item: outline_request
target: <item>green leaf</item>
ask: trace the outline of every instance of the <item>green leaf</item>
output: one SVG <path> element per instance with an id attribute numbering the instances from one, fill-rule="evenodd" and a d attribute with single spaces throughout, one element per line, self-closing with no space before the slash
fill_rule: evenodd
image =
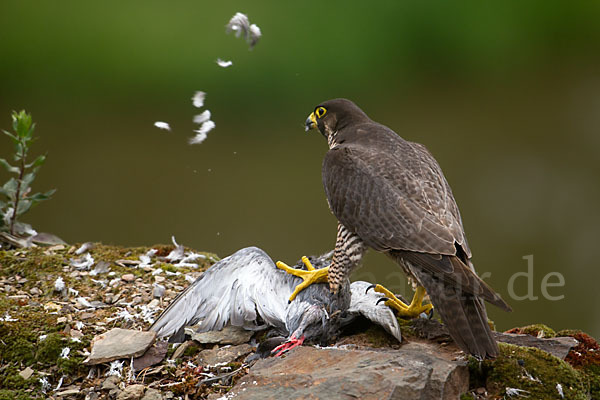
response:
<path id="1" fill-rule="evenodd" d="M 21 192 L 25 193 L 27 189 L 31 186 L 31 184 L 34 180 L 35 179 L 36 171 L 34 171 L 24 175 L 22 180 L 21 183 Z"/>
<path id="2" fill-rule="evenodd" d="M 28 211 L 31 207 L 33 204 L 33 202 L 29 200 L 23 199 L 21 199 L 18 204 L 17 209 L 17 216 L 21 215 Z"/>
<path id="3" fill-rule="evenodd" d="M 47 200 L 57 191 L 54 189 L 51 190 L 44 193 L 37 193 L 27 197 L 30 200 L 37 203 L 41 201 Z"/>
<path id="4" fill-rule="evenodd" d="M 11 178 L 1 187 L 0 192 L 1 192 L 7 196 L 10 200 L 12 203 L 14 200 L 16 195 L 16 191 L 18 183 L 16 179 L 15 178 Z"/>
<path id="5" fill-rule="evenodd" d="M 2 132 L 8 136 L 14 141 L 12 142 L 18 143 L 19 140 L 18 137 L 7 131 L 3 130 Z"/>
<path id="6" fill-rule="evenodd" d="M 32 125 L 32 116 L 23 110 L 18 113 L 13 112 L 12 119 L 13 117 L 13 127 L 19 138 L 30 139 L 33 133 L 34 125 Z"/>
<path id="7" fill-rule="evenodd" d="M 15 161 L 19 161 L 26 156 L 27 152 L 27 145 L 20 141 L 15 144 L 15 152 L 14 157 Z"/>
<path id="8" fill-rule="evenodd" d="M 37 172 L 37 168 L 41 166 L 45 161 L 46 157 L 45 155 L 41 155 L 35 159 L 32 163 L 26 164 L 25 168 L 32 168 L 32 167 L 36 168 L 36 172 Z"/>
<path id="9" fill-rule="evenodd" d="M 2 158 L 0 158 L 0 165 L 4 166 L 5 169 L 9 172 L 16 173 L 17 175 L 20 171 L 18 167 L 15 167 L 13 166 L 4 159 Z"/>

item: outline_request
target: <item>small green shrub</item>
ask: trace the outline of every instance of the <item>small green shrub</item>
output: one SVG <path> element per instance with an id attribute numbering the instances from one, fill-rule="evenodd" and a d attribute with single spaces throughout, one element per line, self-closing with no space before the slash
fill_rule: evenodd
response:
<path id="1" fill-rule="evenodd" d="M 18 217 L 25 213 L 33 206 L 49 198 L 55 191 L 54 189 L 44 193 L 31 194 L 31 185 L 34 180 L 39 169 L 45 163 L 46 155 L 40 155 L 28 164 L 27 159 L 31 144 L 35 140 L 33 136 L 35 125 L 32 121 L 32 116 L 24 111 L 12 113 L 12 122 L 14 133 L 2 130 L 12 140 L 15 147 L 13 158 L 17 165 L 12 165 L 6 159 L 0 158 L 0 163 L 8 172 L 17 175 L 10 178 L 0 189 L 0 202 L 0 231 L 8 231 L 11 235 L 27 233 L 31 227 L 18 221 Z"/>

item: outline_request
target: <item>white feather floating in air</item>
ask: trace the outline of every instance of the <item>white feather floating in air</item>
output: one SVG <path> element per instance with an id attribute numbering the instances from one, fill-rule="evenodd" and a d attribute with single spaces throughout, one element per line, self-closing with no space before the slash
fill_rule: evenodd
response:
<path id="1" fill-rule="evenodd" d="M 167 131 L 171 131 L 170 125 L 168 123 L 160 121 L 158 121 L 154 123 L 154 126 L 160 129 L 167 130 Z"/>
<path id="2" fill-rule="evenodd" d="M 197 91 L 192 98 L 192 100 L 194 107 L 199 108 L 203 107 L 205 98 L 206 97 L 206 93 L 202 91 Z"/>
<path id="3" fill-rule="evenodd" d="M 206 110 L 201 113 L 195 116 L 194 117 L 193 122 L 197 124 L 201 124 L 211 119 L 211 112 L 208 110 Z"/>
<path id="4" fill-rule="evenodd" d="M 230 67 L 233 63 L 232 61 L 228 60 L 223 60 L 219 58 L 216 62 L 219 67 L 225 68 Z"/>
<path id="5" fill-rule="evenodd" d="M 237 12 L 230 20 L 226 26 L 227 30 L 227 33 L 231 32 L 235 32 L 235 36 L 238 37 L 243 36 L 246 41 L 249 45 L 251 50 L 254 47 L 262 35 L 260 28 L 256 24 L 251 24 L 247 16 L 243 13 Z"/>
<path id="6" fill-rule="evenodd" d="M 251 49 L 254 47 L 262 35 L 260 28 L 257 25 L 253 24 L 251 26 L 250 24 L 248 38 L 247 40 L 249 44 Z"/>
<path id="7" fill-rule="evenodd" d="M 190 144 L 199 144 L 203 142 L 208 137 L 207 133 L 214 129 L 216 125 L 215 124 L 214 122 L 210 121 L 205 121 L 207 122 L 203 122 L 199 129 L 194 130 L 195 133 L 196 131 L 196 136 L 190 138 Z"/>
<path id="8" fill-rule="evenodd" d="M 236 37 L 240 37 L 241 34 L 247 32 L 249 28 L 250 23 L 248 18 L 244 13 L 237 12 L 230 20 L 226 27 L 228 33 L 234 31 Z"/>
<path id="9" fill-rule="evenodd" d="M 197 134 L 194 137 L 190 138 L 189 143 L 192 144 L 199 144 L 203 142 L 207 137 L 207 133 L 213 129 L 214 129 L 216 125 L 213 121 L 209 120 L 210 121 L 205 121 L 200 127 L 199 129 L 193 131 Z"/>

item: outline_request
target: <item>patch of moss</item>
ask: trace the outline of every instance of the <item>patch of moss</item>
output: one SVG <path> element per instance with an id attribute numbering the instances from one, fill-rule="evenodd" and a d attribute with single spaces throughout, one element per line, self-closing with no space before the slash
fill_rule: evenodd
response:
<path id="1" fill-rule="evenodd" d="M 59 358 L 56 363 L 59 371 L 64 375 L 73 375 L 78 373 L 82 373 L 88 369 L 83 363 L 84 358 L 82 357 L 72 356 L 68 358 Z"/>
<path id="2" fill-rule="evenodd" d="M 192 357 L 199 353 L 201 349 L 200 347 L 194 344 L 190 344 L 185 350 L 183 354 L 184 357 Z"/>
<path id="3" fill-rule="evenodd" d="M 557 333 L 558 336 L 570 336 L 574 338 L 578 341 L 578 345 L 571 349 L 565 360 L 567 362 L 583 374 L 589 382 L 590 386 L 590 393 L 593 399 L 600 399 L 600 346 L 594 338 L 581 331 L 571 330 L 564 330 Z"/>
<path id="4" fill-rule="evenodd" d="M 542 338 L 552 338 L 556 336 L 556 332 L 551 328 L 543 324 L 532 324 L 534 325 L 523 326 L 525 327 L 514 328 L 506 332 L 509 333 L 522 334 L 526 334 L 537 337 Z"/>
<path id="5" fill-rule="evenodd" d="M 416 337 L 417 335 L 412 325 L 413 321 L 414 320 L 405 319 L 401 318 L 397 318 L 401 332 L 402 338 Z"/>
<path id="6" fill-rule="evenodd" d="M 375 325 L 371 325 L 366 331 L 361 334 L 357 335 L 363 338 L 367 345 L 374 348 L 389 347 L 396 342 L 396 339 L 387 333 L 384 329 L 379 326 Z"/>
<path id="7" fill-rule="evenodd" d="M 468 393 L 467 393 L 460 395 L 460 400 L 475 400 L 475 398 L 472 394 Z"/>
<path id="8" fill-rule="evenodd" d="M 172 272 L 174 273 L 177 272 L 177 268 L 174 266 L 170 264 L 168 264 L 164 263 L 160 265 L 160 268 L 165 271 Z"/>
<path id="9" fill-rule="evenodd" d="M 506 396 L 506 388 L 526 389 L 528 398 L 541 399 L 549 399 L 560 398 L 558 393 L 557 384 L 561 385 L 564 395 L 564 399 L 573 400 L 587 399 L 589 385 L 584 376 L 574 369 L 567 363 L 539 349 L 519 346 L 503 343 L 499 343 L 500 353 L 496 359 L 480 362 L 471 357 L 469 361 L 469 367 L 472 379 L 470 387 L 485 386 L 491 398 Z"/>
<path id="10" fill-rule="evenodd" d="M 82 329 L 84 335 L 80 338 L 81 342 L 71 341 L 67 327 L 74 330 L 73 323 L 80 315 L 73 309 L 73 297 L 78 295 L 71 294 L 67 305 L 63 294 L 54 291 L 54 282 L 60 276 L 68 288 L 78 291 L 80 296 L 93 300 L 102 300 L 106 290 L 98 290 L 98 284 L 91 281 L 94 277 L 84 273 L 76 273 L 72 267 L 68 267 L 72 258 L 80 258 L 74 252 L 78 245 L 55 247 L 51 250 L 43 247 L 0 251 L 0 278 L 5 279 L 14 290 L 8 293 L 0 292 L 0 316 L 9 315 L 17 321 L 0 321 L 0 389 L 0 399 L 47 398 L 42 392 L 38 377 L 25 381 L 17 374 L 28 365 L 35 370 L 47 373 L 47 378 L 53 385 L 64 375 L 66 384 L 86 376 L 89 368 L 82 364 L 84 348 L 89 350 L 90 342 L 96 332 L 86 328 Z M 89 252 L 96 261 L 110 262 L 110 270 L 116 272 L 117 276 L 130 272 L 150 283 L 153 277 L 144 269 L 117 265 L 115 261 L 122 259 L 137 259 L 151 248 L 157 249 L 157 256 L 167 256 L 175 247 L 160 245 L 150 247 L 126 248 L 96 244 Z M 176 269 L 184 273 L 206 270 L 217 258 L 211 253 L 203 253 L 206 258 L 196 260 L 199 269 L 183 267 Z M 117 313 L 114 306 L 96 310 L 91 318 L 86 321 L 86 327 Z M 122 284 L 123 298 L 128 299 L 137 292 L 126 284 Z M 175 283 L 182 285 L 186 283 L 184 275 L 168 277 Z M 29 294 L 15 299 L 9 299 L 6 294 L 16 294 L 18 290 Z M 60 358 L 62 350 L 69 346 L 70 352 L 67 358 Z M 62 316 L 69 317 L 66 322 L 58 324 L 56 319 Z M 114 326 L 126 325 L 127 321 L 115 321 Z M 106 274 L 96 279 L 109 279 Z M 45 335 L 45 340 L 39 340 L 41 335 Z M 175 368 L 167 368 L 174 374 Z M 31 293 L 32 287 L 39 290 Z M 175 270 L 171 265 L 169 270 Z"/>
<path id="11" fill-rule="evenodd" d="M 0 343 L 0 359 L 2 364 L 7 363 L 17 363 L 23 366 L 28 366 L 32 364 L 35 358 L 35 341 L 30 337 L 21 336 L 19 332 L 11 329 L 9 323 L 0 324 L 0 337 L 2 337 L 2 341 Z"/>
<path id="12" fill-rule="evenodd" d="M 29 400 L 33 398 L 43 398 L 40 396 L 35 396 L 35 394 L 31 392 L 28 392 L 21 390 L 16 391 L 3 388 L 4 389 L 0 389 L 0 400 Z"/>
<path id="13" fill-rule="evenodd" d="M 59 358 L 64 347 L 64 340 L 62 335 L 58 333 L 52 333 L 47 335 L 45 339 L 40 341 L 38 347 L 36 355 L 36 360 L 41 363 L 46 364 L 54 364 Z"/>

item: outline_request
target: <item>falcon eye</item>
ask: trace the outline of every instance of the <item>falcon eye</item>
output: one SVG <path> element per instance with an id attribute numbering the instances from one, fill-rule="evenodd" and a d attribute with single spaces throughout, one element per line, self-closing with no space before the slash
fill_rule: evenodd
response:
<path id="1" fill-rule="evenodd" d="M 317 110 L 316 108 L 315 113 L 318 118 L 322 118 L 326 113 L 327 112 L 326 108 L 322 107 L 317 107 Z"/>

